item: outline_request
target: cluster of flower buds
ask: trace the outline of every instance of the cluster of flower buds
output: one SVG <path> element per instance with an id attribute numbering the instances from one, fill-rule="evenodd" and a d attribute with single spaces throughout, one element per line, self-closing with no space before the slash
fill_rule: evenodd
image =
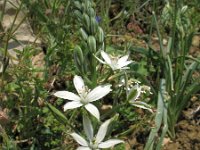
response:
<path id="1" fill-rule="evenodd" d="M 82 73 L 90 72 L 92 71 L 87 69 L 89 68 L 93 68 L 97 66 L 90 66 L 93 65 L 91 62 L 86 60 L 90 59 L 94 59 L 93 61 L 97 61 L 93 58 L 93 54 L 96 54 L 97 51 L 101 49 L 101 50 L 104 49 L 104 34 L 103 30 L 99 25 L 99 20 L 96 15 L 94 8 L 94 4 L 92 0 L 75 0 L 73 4 L 74 4 L 74 15 L 76 19 L 77 23 L 80 27 L 79 32 L 81 42 L 80 46 L 74 48 L 74 57 L 78 70 Z"/>

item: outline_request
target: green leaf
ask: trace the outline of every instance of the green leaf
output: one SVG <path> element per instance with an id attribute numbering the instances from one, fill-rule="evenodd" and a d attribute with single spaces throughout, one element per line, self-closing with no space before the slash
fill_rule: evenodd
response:
<path id="1" fill-rule="evenodd" d="M 59 110 L 49 103 L 46 103 L 48 107 L 52 113 L 58 121 L 64 124 L 67 124 L 68 122 L 68 120 L 63 113 L 59 111 Z"/>
<path id="2" fill-rule="evenodd" d="M 145 109 L 153 113 L 151 106 L 144 102 L 140 101 L 133 101 L 135 102 L 131 103 L 132 105 L 140 108 Z"/>
<path id="3" fill-rule="evenodd" d="M 155 127 L 153 127 L 151 131 L 146 145 L 144 150 L 154 150 L 155 143 L 157 143 L 156 147 L 157 150 L 160 150 L 161 148 L 164 136 L 165 136 L 168 129 L 167 118 L 167 109 L 165 101 L 165 95 L 164 95 L 166 91 L 165 90 L 165 79 L 161 79 L 160 87 L 160 91 L 158 93 L 158 97 L 157 112 L 155 118 Z M 157 140 L 157 136 L 162 124 L 164 124 L 164 127 L 162 129 L 162 133 L 161 138 L 157 141 L 159 142 L 155 141 Z"/>

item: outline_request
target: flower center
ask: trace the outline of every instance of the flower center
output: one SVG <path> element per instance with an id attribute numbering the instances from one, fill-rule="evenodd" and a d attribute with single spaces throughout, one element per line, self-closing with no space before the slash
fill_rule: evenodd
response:
<path id="1" fill-rule="evenodd" d="M 93 142 L 91 141 L 89 145 L 89 147 L 93 150 L 100 150 L 98 149 L 98 145 L 94 140 Z"/>
<path id="2" fill-rule="evenodd" d="M 111 68 L 116 69 L 117 69 L 118 65 L 118 58 L 116 57 L 112 57 L 111 60 Z"/>
<path id="3" fill-rule="evenodd" d="M 81 101 L 83 104 L 87 104 L 88 103 L 87 96 L 90 91 L 86 85 L 85 88 L 84 86 L 80 92 L 79 90 L 79 95 L 81 99 Z"/>

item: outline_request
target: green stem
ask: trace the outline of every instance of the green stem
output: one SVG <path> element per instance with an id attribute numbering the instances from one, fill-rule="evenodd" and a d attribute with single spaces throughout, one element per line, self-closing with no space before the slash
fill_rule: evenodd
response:
<path id="1" fill-rule="evenodd" d="M 174 52 L 175 56 L 176 58 L 177 56 L 177 50 L 175 50 L 175 45 L 176 31 L 176 21 L 178 8 L 177 4 L 177 0 L 175 0 L 174 14 L 173 23 L 172 34 L 171 32 L 172 38 L 172 42 L 170 50 L 170 55 L 172 58 Z"/>

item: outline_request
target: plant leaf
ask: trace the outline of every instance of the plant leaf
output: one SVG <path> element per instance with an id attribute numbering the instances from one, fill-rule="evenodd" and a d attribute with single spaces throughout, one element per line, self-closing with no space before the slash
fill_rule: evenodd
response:
<path id="1" fill-rule="evenodd" d="M 46 103 L 48 107 L 57 120 L 58 120 L 64 124 L 68 123 L 68 119 L 65 117 L 63 113 L 59 111 L 59 110 L 49 103 Z"/>

